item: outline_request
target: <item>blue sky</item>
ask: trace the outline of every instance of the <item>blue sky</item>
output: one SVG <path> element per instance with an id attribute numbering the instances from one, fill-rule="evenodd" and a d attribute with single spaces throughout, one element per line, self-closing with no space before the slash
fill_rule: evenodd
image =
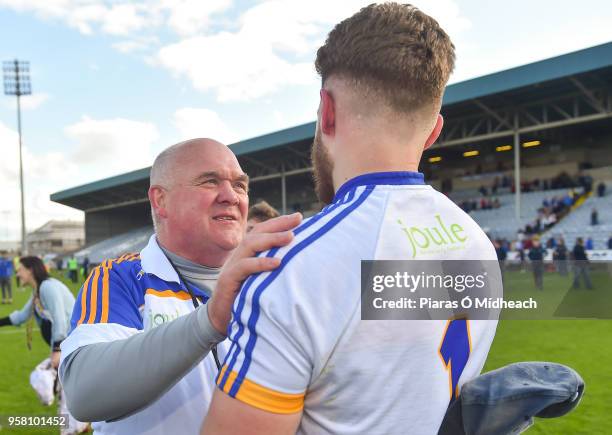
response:
<path id="1" fill-rule="evenodd" d="M 334 24 L 370 1 L 292 0 L 241 1 L 225 0 L 143 0 L 138 2 L 98 0 L 0 0 L 0 60 L 21 59 L 30 61 L 33 96 L 23 100 L 23 120 L 27 226 L 30 231 L 52 218 L 82 219 L 82 213 L 50 202 L 49 193 L 149 165 L 156 154 L 167 146 L 189 137 L 208 136 L 229 143 L 314 120 L 318 99 L 319 81 L 312 65 L 316 50 Z M 612 3 L 607 1 L 497 1 L 421 0 L 414 3 L 437 19 L 453 38 L 457 49 L 457 67 L 451 83 L 594 45 L 612 41 Z M 0 99 L 0 183 L 3 200 L 0 206 L 0 241 L 19 237 L 19 204 L 15 98 L 2 95 Z"/>

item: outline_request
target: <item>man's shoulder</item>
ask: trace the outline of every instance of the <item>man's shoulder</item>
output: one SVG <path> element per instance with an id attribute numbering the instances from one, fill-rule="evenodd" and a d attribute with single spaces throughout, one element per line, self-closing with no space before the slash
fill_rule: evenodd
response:
<path id="1" fill-rule="evenodd" d="M 92 268 L 88 280 L 99 280 L 97 279 L 109 280 L 112 288 L 112 283 L 123 283 L 128 284 L 138 280 L 141 269 L 140 255 L 138 254 L 128 253 L 116 258 L 112 258 L 104 260 L 96 266 Z"/>

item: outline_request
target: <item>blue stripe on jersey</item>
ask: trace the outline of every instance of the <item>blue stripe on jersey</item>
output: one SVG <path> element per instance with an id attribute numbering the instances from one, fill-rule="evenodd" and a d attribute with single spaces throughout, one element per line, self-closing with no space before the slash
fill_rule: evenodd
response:
<path id="1" fill-rule="evenodd" d="M 81 287 L 76 299 L 73 311 L 71 318 L 71 326 L 70 331 L 74 330 L 78 326 L 77 324 L 80 318 L 88 319 L 90 305 L 89 302 L 89 296 L 91 292 L 91 286 L 93 279 L 87 279 Z M 82 301 L 83 295 L 85 288 L 87 293 L 86 298 L 85 310 L 85 314 L 86 315 L 82 316 Z M 93 277 L 93 270 L 89 276 Z"/>
<path id="2" fill-rule="evenodd" d="M 312 226 L 322 218 L 332 212 L 341 205 L 348 203 L 354 199 L 355 189 L 352 189 L 347 196 L 344 201 L 336 201 L 325 208 L 323 210 L 300 225 L 294 231 L 295 237 Z M 231 355 L 231 360 L 223 378 L 219 386 L 223 389 L 232 370 L 236 362 L 240 349 L 238 342 L 244 332 L 244 325 L 240 322 L 238 325 L 238 329 L 224 360 L 223 365 L 227 364 L 228 360 Z M 234 320 L 228 325 L 227 336 L 231 336 L 231 329 L 234 323 L 240 318 L 246 301 L 246 296 L 252 284 L 261 273 L 258 273 L 251 276 L 246 280 L 240 293 L 238 304 L 236 310 L 232 309 Z M 273 248 L 266 253 L 266 257 L 272 257 L 278 252 L 279 248 Z"/>
<path id="3" fill-rule="evenodd" d="M 253 295 L 252 300 L 252 310 L 247 325 L 249 332 L 249 338 L 245 350 L 245 357 L 241 368 L 229 392 L 230 397 L 235 397 L 242 384 L 250 365 L 254 348 L 256 344 L 257 338 L 255 327 L 259 317 L 260 306 L 259 301 L 263 292 L 279 275 L 292 258 L 305 248 L 324 235 L 334 227 L 364 202 L 374 189 L 375 186 L 367 186 L 356 201 L 333 217 L 319 229 L 309 236 L 297 244 L 282 258 L 280 266 L 276 269 L 258 286 Z M 231 372 L 233 368 L 231 365 L 225 372 Z"/>

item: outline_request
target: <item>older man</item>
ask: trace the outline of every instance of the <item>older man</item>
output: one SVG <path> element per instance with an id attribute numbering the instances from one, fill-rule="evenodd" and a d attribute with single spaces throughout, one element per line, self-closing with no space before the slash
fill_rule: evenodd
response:
<path id="1" fill-rule="evenodd" d="M 495 249 L 479 226 L 450 200 L 424 183 L 423 174 L 416 172 L 424 149 L 435 143 L 443 125 L 440 110 L 444 88 L 454 65 L 454 46 L 435 20 L 412 6 L 388 3 L 368 6 L 336 26 L 317 53 L 316 68 L 323 78 L 312 157 L 319 200 L 330 205 L 295 230 L 295 239 L 287 246 L 260 255 L 282 259 L 280 268 L 247 278 L 237 299 L 230 334 L 232 345 L 217 379 L 218 384 L 202 430 L 207 434 L 328 434 L 436 434 L 450 402 L 457 397 L 461 384 L 479 374 L 495 333 L 496 321 L 449 319 L 414 321 L 361 321 L 361 260 L 489 260 L 496 263 Z"/>
<path id="2" fill-rule="evenodd" d="M 97 433 L 138 434 L 196 433 L 202 422 L 202 403 L 210 402 L 218 369 L 215 363 L 217 347 L 219 357 L 225 357 L 226 347 L 223 343 L 238 282 L 248 273 L 269 270 L 279 265 L 278 259 L 254 260 L 248 257 L 257 251 L 288 243 L 293 236 L 289 230 L 299 222 L 300 216 L 283 217 L 258 226 L 237 249 L 245 233 L 248 198 L 248 177 L 241 169 L 235 156 L 225 145 L 209 139 L 195 139 L 172 146 L 158 156 L 151 168 L 149 198 L 156 232 L 139 255 L 127 255 L 104 262 L 92 272 L 80 291 L 72 318 L 72 332 L 62 344 L 61 376 L 71 412 L 81 421 L 95 421 L 94 428 Z M 219 278 L 220 267 L 231 259 L 223 275 Z"/>

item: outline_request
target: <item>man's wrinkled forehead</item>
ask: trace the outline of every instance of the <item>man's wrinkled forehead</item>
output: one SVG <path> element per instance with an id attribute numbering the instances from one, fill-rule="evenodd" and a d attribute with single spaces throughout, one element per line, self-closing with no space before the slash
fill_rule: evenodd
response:
<path id="1" fill-rule="evenodd" d="M 245 175 L 241 168 L 237 159 L 231 150 L 223 145 L 219 146 L 208 144 L 195 144 L 182 152 L 175 161 L 174 168 L 175 172 L 183 175 L 179 178 L 192 180 L 201 176 L 202 174 L 215 172 L 220 177 L 233 179 Z"/>

